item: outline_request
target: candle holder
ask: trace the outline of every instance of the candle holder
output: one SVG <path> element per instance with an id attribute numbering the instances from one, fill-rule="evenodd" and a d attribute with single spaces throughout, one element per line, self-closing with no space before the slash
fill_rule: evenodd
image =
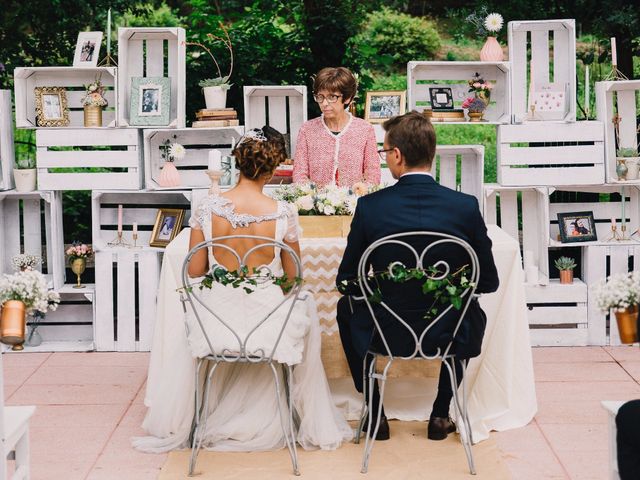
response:
<path id="1" fill-rule="evenodd" d="M 623 223 L 621 226 L 621 236 L 620 240 L 623 241 L 630 240 L 626 233 L 627 227 L 626 229 L 626 224 Z"/>
<path id="2" fill-rule="evenodd" d="M 137 240 L 139 236 L 138 233 L 133 233 L 132 235 L 133 241 L 133 245 L 129 245 L 129 248 L 134 249 L 140 249 L 143 247 L 137 245 Z"/>
<path id="3" fill-rule="evenodd" d="M 210 195 L 221 194 L 220 184 L 219 183 L 221 178 L 224 174 L 224 171 L 220 170 L 206 170 L 207 174 L 211 180 L 211 185 L 207 193 Z"/>
<path id="4" fill-rule="evenodd" d="M 621 241 L 622 239 L 619 232 L 617 230 L 617 226 L 612 224 L 611 227 L 611 236 L 605 241 Z"/>
<path id="5" fill-rule="evenodd" d="M 605 81 L 609 81 L 628 80 L 628 79 L 623 73 L 619 71 L 616 64 L 613 64 L 611 70 L 607 76 L 602 80 Z"/>
<path id="6" fill-rule="evenodd" d="M 123 238 L 123 232 L 121 231 L 117 233 L 117 237 L 112 241 L 107 243 L 108 246 L 115 247 L 130 247 L 130 244 L 126 242 Z"/>
<path id="7" fill-rule="evenodd" d="M 116 61 L 114 59 L 110 54 L 111 53 L 107 53 L 103 59 L 96 65 L 99 67 L 109 67 L 113 66 L 117 67 L 118 65 Z"/>

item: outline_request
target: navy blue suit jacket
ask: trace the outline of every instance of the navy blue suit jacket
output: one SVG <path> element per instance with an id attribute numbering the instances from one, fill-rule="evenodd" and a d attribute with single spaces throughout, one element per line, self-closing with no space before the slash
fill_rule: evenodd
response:
<path id="1" fill-rule="evenodd" d="M 357 205 L 343 258 L 340 265 L 336 281 L 338 287 L 346 280 L 356 279 L 359 261 L 366 248 L 375 241 L 391 234 L 413 231 L 431 231 L 450 234 L 467 241 L 479 257 L 480 277 L 476 293 L 489 293 L 498 289 L 499 280 L 491 249 L 492 244 L 475 197 L 439 185 L 431 176 L 418 174 L 402 176 L 397 184 L 360 198 Z M 388 283 L 382 286 L 384 301 L 394 309 L 419 335 L 428 323 L 424 316 L 428 302 L 417 281 L 412 284 L 400 284 Z M 472 300 L 453 345 L 458 358 L 469 358 L 479 355 L 487 319 L 477 301 Z M 354 312 L 349 321 L 354 347 L 362 356 L 369 347 L 374 333 L 374 325 L 365 302 L 352 302 Z M 377 318 L 394 354 L 405 355 L 412 353 L 415 344 L 405 328 L 380 308 L 375 308 Z M 447 315 L 429 331 L 423 344 L 424 351 L 432 351 L 437 347 L 443 347 L 451 341 L 455 320 L 447 322 Z M 374 271 L 382 271 L 400 256 L 406 259 L 408 268 L 416 264 L 405 254 L 407 250 L 400 247 L 377 250 L 370 258 Z M 432 258 L 441 257 L 454 268 L 470 263 L 463 250 L 449 247 L 434 251 Z M 430 241 L 423 237 L 411 242 L 420 253 Z M 356 285 L 344 293 L 359 296 L 361 292 Z M 456 312 L 453 308 L 448 317 L 454 317 Z"/>

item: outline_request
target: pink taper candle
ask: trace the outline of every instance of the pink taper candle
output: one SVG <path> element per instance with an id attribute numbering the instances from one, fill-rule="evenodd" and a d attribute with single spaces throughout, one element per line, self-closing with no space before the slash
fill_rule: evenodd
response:
<path id="1" fill-rule="evenodd" d="M 118 206 L 118 234 L 122 233 L 123 223 L 123 206 L 124 205 L 120 204 Z"/>

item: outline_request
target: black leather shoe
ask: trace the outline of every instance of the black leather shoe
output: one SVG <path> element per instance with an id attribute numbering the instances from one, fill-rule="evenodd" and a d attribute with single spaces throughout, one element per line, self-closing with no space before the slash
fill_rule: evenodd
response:
<path id="1" fill-rule="evenodd" d="M 428 425 L 428 439 L 433 440 L 442 440 L 446 439 L 449 433 L 453 433 L 456 431 L 456 427 L 454 423 L 450 418 L 435 417 L 431 416 L 429 420 Z"/>
<path id="2" fill-rule="evenodd" d="M 388 440 L 390 437 L 390 431 L 388 422 L 386 416 L 382 416 L 380 422 L 377 434 L 375 440 L 380 441 Z M 368 426 L 368 417 L 364 423 L 362 431 L 366 433 Z M 372 430 L 371 434 L 373 434 L 373 426 Z"/>

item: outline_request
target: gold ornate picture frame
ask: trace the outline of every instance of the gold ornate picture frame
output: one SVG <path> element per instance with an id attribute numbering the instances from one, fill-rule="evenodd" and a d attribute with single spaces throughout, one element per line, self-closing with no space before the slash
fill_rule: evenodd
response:
<path id="1" fill-rule="evenodd" d="M 149 245 L 153 247 L 158 247 L 165 248 L 177 235 L 181 231 L 185 210 L 183 209 L 160 208 L 157 213 Z"/>
<path id="2" fill-rule="evenodd" d="M 37 125 L 41 127 L 64 127 L 68 126 L 70 122 L 68 105 L 67 101 L 66 90 L 60 87 L 35 87 L 34 91 L 35 95 L 35 104 Z"/>
<path id="3" fill-rule="evenodd" d="M 383 123 L 387 120 L 395 116 L 404 114 L 406 110 L 406 91 L 366 91 L 366 97 L 364 119 L 370 123 L 375 124 Z"/>

